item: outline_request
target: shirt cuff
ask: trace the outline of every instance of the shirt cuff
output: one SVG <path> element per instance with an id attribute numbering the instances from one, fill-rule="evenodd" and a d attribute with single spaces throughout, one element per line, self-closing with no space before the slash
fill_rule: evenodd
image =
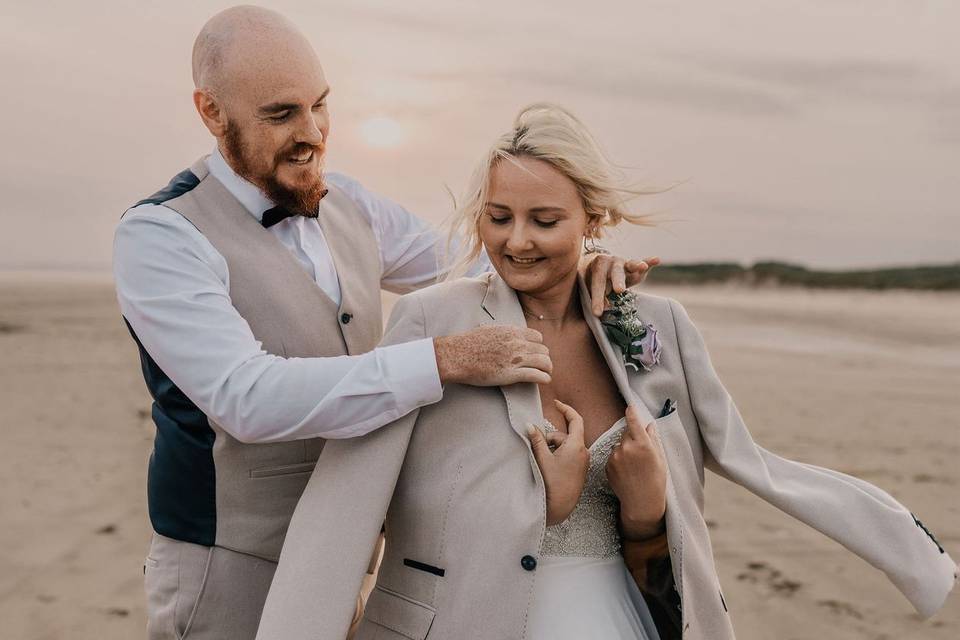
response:
<path id="1" fill-rule="evenodd" d="M 420 407 L 438 402 L 442 399 L 442 388 L 436 361 L 434 343 L 432 337 L 389 346 L 391 362 L 402 363 L 402 375 L 390 377 L 400 382 L 393 390 L 395 395 L 396 405 L 400 410 L 401 415 Z"/>

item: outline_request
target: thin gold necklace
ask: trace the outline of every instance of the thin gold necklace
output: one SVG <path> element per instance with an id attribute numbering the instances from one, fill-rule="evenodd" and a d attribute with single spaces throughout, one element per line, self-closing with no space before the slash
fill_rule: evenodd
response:
<path id="1" fill-rule="evenodd" d="M 553 317 L 546 317 L 529 311 L 521 305 L 521 308 L 524 314 L 544 322 L 545 320 L 552 321 L 560 320 L 565 316 Z"/>

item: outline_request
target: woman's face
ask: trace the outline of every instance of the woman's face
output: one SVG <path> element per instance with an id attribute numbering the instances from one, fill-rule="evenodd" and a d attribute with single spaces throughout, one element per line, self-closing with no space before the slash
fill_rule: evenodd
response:
<path id="1" fill-rule="evenodd" d="M 574 182 L 564 174 L 545 161 L 523 156 L 514 161 L 501 160 L 492 168 L 487 202 L 478 224 L 480 238 L 494 267 L 507 284 L 517 291 L 533 295 L 548 292 L 555 287 L 570 286 L 576 276 L 583 240 L 588 224 L 588 218 Z"/>

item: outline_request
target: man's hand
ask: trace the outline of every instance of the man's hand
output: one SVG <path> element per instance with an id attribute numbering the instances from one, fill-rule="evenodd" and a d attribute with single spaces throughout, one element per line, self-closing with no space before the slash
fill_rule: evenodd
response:
<path id="1" fill-rule="evenodd" d="M 555 403 L 567 422 L 567 434 L 552 432 L 545 435 L 535 427 L 529 426 L 528 433 L 532 450 L 545 484 L 547 514 L 546 523 L 549 527 L 566 519 L 578 504 L 586 479 L 590 456 L 584 442 L 584 425 L 582 417 L 571 407 L 555 399 Z M 553 450 L 549 449 L 551 444 L 559 445 Z"/>
<path id="2" fill-rule="evenodd" d="M 541 333 L 533 329 L 507 326 L 483 326 L 465 333 L 449 336 L 434 338 L 435 351 L 441 383 L 457 383 L 478 386 L 504 386 L 522 382 L 549 384 L 552 367 L 548 349 L 543 343 Z"/>
<path id="3" fill-rule="evenodd" d="M 641 424 L 636 406 L 630 405 L 626 413 L 627 426 L 623 433 L 621 443 L 613 448 L 606 465 L 606 474 L 611 487 L 621 503 L 620 514 L 624 538 L 628 540 L 641 540 L 656 535 L 661 531 L 666 505 L 666 462 L 657 441 L 656 426 L 654 422 L 645 426 Z"/>
<path id="4" fill-rule="evenodd" d="M 606 254 L 593 253 L 585 255 L 581 260 L 579 267 L 590 290 L 593 314 L 598 317 L 602 314 L 607 290 L 611 290 L 621 294 L 626 289 L 642 282 L 651 269 L 660 264 L 660 257 L 652 257 L 641 260 L 630 260 Z"/>

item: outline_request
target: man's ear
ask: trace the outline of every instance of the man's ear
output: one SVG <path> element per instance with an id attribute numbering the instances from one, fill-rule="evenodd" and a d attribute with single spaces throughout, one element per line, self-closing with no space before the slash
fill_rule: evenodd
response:
<path id="1" fill-rule="evenodd" d="M 221 138 L 225 135 L 227 128 L 227 118 L 221 104 L 211 92 L 201 89 L 195 89 L 193 93 L 193 98 L 195 106 L 199 114 L 205 125 L 213 136 L 217 138 Z"/>

